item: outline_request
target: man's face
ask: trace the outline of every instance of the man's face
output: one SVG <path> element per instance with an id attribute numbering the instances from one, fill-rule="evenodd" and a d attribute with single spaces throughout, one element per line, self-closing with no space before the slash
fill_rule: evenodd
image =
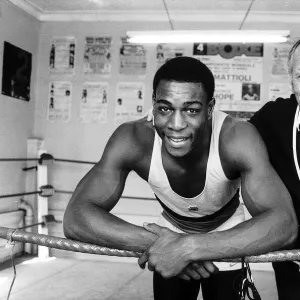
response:
<path id="1" fill-rule="evenodd" d="M 207 105 L 207 94 L 200 83 L 190 83 L 161 80 L 157 88 L 156 93 L 154 96 L 154 108 L 153 112 L 156 130 L 163 142 L 165 148 L 169 154 L 175 157 L 181 157 L 190 153 L 196 146 L 201 145 L 208 119 L 208 108 L 211 104 Z"/>
<path id="2" fill-rule="evenodd" d="M 253 95 L 254 92 L 253 85 L 248 85 L 248 93 L 249 95 Z"/>
<path id="3" fill-rule="evenodd" d="M 295 95 L 299 105 L 300 105 L 300 50 L 298 47 L 294 54 L 292 62 L 293 67 L 292 72 L 292 88 L 293 92 Z"/>

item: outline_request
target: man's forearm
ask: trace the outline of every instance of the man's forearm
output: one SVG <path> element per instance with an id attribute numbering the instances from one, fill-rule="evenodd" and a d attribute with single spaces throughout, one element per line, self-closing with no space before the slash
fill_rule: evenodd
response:
<path id="1" fill-rule="evenodd" d="M 297 235 L 297 230 L 298 226 L 294 220 L 283 214 L 277 214 L 266 212 L 252 218 L 226 231 L 214 232 L 206 234 L 196 234 L 188 235 L 183 238 L 188 255 L 191 261 L 206 260 L 216 260 L 226 258 L 235 258 L 252 255 L 256 255 L 276 250 L 288 245 L 294 241 Z"/>
<path id="2" fill-rule="evenodd" d="M 129 223 L 96 206 L 88 205 L 75 210 L 70 207 L 66 212 L 64 218 L 64 232 L 66 237 L 72 239 L 94 244 L 112 248 L 144 252 L 152 242 L 156 240 L 157 236 L 141 227 Z"/>

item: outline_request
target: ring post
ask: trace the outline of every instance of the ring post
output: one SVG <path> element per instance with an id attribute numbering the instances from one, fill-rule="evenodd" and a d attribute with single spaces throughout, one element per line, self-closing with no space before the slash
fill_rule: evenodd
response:
<path id="1" fill-rule="evenodd" d="M 34 138 L 29 138 L 27 141 L 27 158 L 31 158 L 34 157 L 38 158 L 38 153 L 40 149 L 44 149 L 44 142 L 42 139 Z M 25 172 L 26 174 L 26 191 L 32 191 L 36 190 L 37 180 L 37 175 L 35 171 L 33 177 L 33 172 Z M 37 224 L 37 217 L 35 212 L 37 211 L 37 198 L 34 194 L 34 197 L 30 196 L 24 196 L 24 200 L 30 205 L 34 213 L 33 214 L 33 218 L 32 222 L 36 222 Z M 31 254 L 37 254 L 37 245 L 29 243 L 25 243 L 25 252 Z M 36 162 L 28 161 L 26 165 L 26 168 L 30 169 L 31 168 L 36 168 L 37 171 Z M 25 229 L 30 232 L 34 232 L 34 229 L 31 227 Z"/>
<path id="2" fill-rule="evenodd" d="M 37 210 L 38 222 L 43 222 L 43 217 L 44 215 L 48 215 L 48 198 L 41 196 L 41 194 L 37 194 Z M 37 169 L 37 190 L 39 190 L 41 186 L 44 186 L 48 184 L 48 175 L 47 164 L 43 165 L 44 164 L 38 164 Z M 38 245 L 38 257 L 42 259 L 45 259 L 49 257 L 49 248 L 42 246 Z M 38 233 L 41 234 L 48 235 L 48 227 L 46 226 L 38 226 Z M 40 150 L 38 153 L 40 157 L 40 155 L 47 152 L 44 150 Z"/>

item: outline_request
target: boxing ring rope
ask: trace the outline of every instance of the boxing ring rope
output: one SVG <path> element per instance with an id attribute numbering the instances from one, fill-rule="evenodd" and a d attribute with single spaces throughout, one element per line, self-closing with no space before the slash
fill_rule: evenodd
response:
<path id="1" fill-rule="evenodd" d="M 114 249 L 67 239 L 48 235 L 38 234 L 12 228 L 0 227 L 0 238 L 7 239 L 8 243 L 19 242 L 23 242 L 30 243 L 57 249 L 83 253 L 112 256 L 125 257 L 139 257 L 142 253 L 131 251 Z M 292 261 L 300 260 L 300 250 L 285 250 L 283 251 L 277 251 L 255 256 L 249 256 L 244 258 L 246 262 L 252 263 L 265 262 Z M 242 258 L 228 258 L 226 259 L 215 260 L 221 262 L 241 262 Z"/>
<path id="2" fill-rule="evenodd" d="M 41 194 L 41 191 L 35 191 L 31 192 L 25 192 L 12 194 L 0 195 L 0 199 L 9 198 L 15 197 L 28 195 Z"/>
<path id="3" fill-rule="evenodd" d="M 126 196 L 122 195 L 121 197 L 122 199 L 139 200 L 153 201 L 157 201 L 157 199 L 153 197 L 154 198 L 148 197 L 142 197 L 130 196 Z M 67 194 L 72 195 L 74 192 L 75 191 L 59 190 L 54 189 L 54 192 L 60 194 Z"/>
<path id="4" fill-rule="evenodd" d="M 47 160 L 48 161 L 52 163 L 53 161 L 62 162 L 72 163 L 85 164 L 90 164 L 94 165 L 98 162 L 85 161 L 81 160 L 76 160 L 57 158 L 53 157 L 52 155 L 47 153 L 42 153 L 39 158 L 0 158 L 0 162 L 7 162 L 30 161 L 36 161 L 40 163 L 38 164 L 47 164 Z"/>
<path id="5" fill-rule="evenodd" d="M 0 238 L 7 239 L 8 243 L 21 242 L 34 244 L 46 247 L 69 251 L 101 255 L 125 257 L 138 257 L 142 254 L 138 252 L 114 249 L 109 248 L 76 241 L 64 238 L 57 237 L 46 234 L 28 232 L 17 228 L 12 228 L 0 227 Z M 255 256 L 249 256 L 244 258 L 246 262 L 252 263 L 263 262 L 292 261 L 300 260 L 300 250 L 285 250 L 283 251 L 277 251 Z M 77 160 L 55 158 L 50 154 L 44 152 L 40 154 L 38 158 L 0 158 L 0 162 L 25 161 L 37 161 L 41 167 L 45 167 L 55 161 L 62 162 L 84 164 L 96 164 L 96 162 Z M 73 191 L 61 190 L 55 190 L 52 185 L 46 184 L 39 187 L 40 191 L 27 192 L 23 193 L 18 193 L 7 195 L 0 195 L 0 199 L 4 198 L 35 194 L 44 199 L 51 197 L 56 193 L 61 194 L 73 194 Z M 142 200 L 148 200 L 152 201 L 157 199 L 148 197 L 122 196 L 123 199 Z M 241 262 L 243 258 L 226 258 L 228 259 L 217 260 L 215 261 L 226 262 Z M 45 210 L 43 217 L 48 217 Z"/>
<path id="6" fill-rule="evenodd" d="M 142 253 L 138 252 L 116 249 L 85 243 L 63 238 L 48 235 L 48 228 L 47 224 L 53 221 L 57 222 L 53 215 L 48 215 L 48 198 L 53 196 L 55 193 L 60 194 L 67 194 L 72 195 L 74 191 L 60 190 L 55 190 L 52 185 L 48 185 L 47 166 L 54 163 L 55 161 L 60 162 L 95 165 L 96 162 L 77 160 L 55 158 L 51 155 L 41 150 L 38 158 L 0 158 L 0 162 L 36 161 L 38 165 L 33 167 L 29 167 L 23 168 L 23 171 L 28 171 L 34 169 L 37 171 L 37 186 L 39 191 L 28 192 L 5 195 L 0 195 L 0 199 L 29 195 L 37 195 L 38 207 L 37 215 L 40 222 L 19 228 L 14 228 L 0 227 L 0 239 L 7 239 L 6 249 L 10 249 L 12 264 L 14 272 L 14 276 L 9 289 L 7 300 L 9 299 L 16 276 L 16 269 L 14 259 L 14 248 L 15 242 L 20 242 L 38 245 L 38 258 L 49 258 L 49 248 L 53 248 L 68 251 L 100 255 L 123 257 L 140 257 Z M 268 262 L 291 261 L 300 261 L 300 250 L 292 250 L 276 251 L 254 256 L 250 256 L 238 258 L 229 258 L 214 260 L 220 262 L 242 262 L 251 263 Z M 156 200 L 155 198 L 128 196 L 122 196 L 122 198 L 136 200 Z M 36 225 L 43 225 L 38 227 L 39 234 L 23 230 Z"/>

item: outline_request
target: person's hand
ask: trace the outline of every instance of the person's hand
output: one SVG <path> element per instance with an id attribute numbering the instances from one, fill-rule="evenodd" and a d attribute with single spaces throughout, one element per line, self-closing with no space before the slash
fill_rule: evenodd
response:
<path id="1" fill-rule="evenodd" d="M 195 280 L 199 280 L 202 278 L 209 278 L 212 274 L 216 274 L 219 270 L 218 269 L 212 262 L 208 261 L 203 261 L 201 262 L 193 262 L 188 265 L 178 276 L 183 279 L 186 280 L 194 279 Z"/>
<path id="2" fill-rule="evenodd" d="M 147 112 L 144 116 L 145 117 L 147 117 L 147 121 L 151 122 L 153 119 L 153 105 Z"/>
<path id="3" fill-rule="evenodd" d="M 156 224 L 152 223 L 153 224 L 144 224 L 144 228 L 149 231 L 157 235 L 158 237 L 154 243 L 145 251 L 139 259 L 138 263 L 143 270 L 148 262 L 148 269 L 151 271 L 155 271 L 161 274 L 164 278 L 168 278 L 173 277 L 181 273 L 186 266 L 190 263 L 189 258 L 189 246 L 185 242 L 185 234 L 177 233 L 172 231 L 165 227 L 162 227 Z M 192 275 L 192 272 L 190 267 L 188 273 Z"/>

